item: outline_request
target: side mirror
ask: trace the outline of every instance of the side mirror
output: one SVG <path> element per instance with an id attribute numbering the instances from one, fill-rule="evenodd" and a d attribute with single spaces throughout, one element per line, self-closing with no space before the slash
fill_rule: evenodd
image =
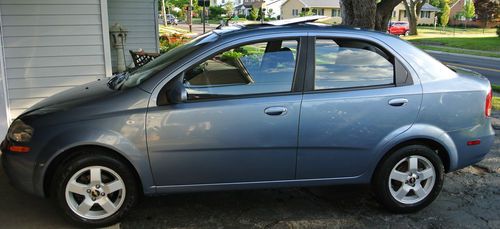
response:
<path id="1" fill-rule="evenodd" d="M 183 80 L 184 78 L 184 74 L 181 74 L 181 75 L 177 77 L 172 81 L 168 84 L 170 84 L 166 92 L 167 94 L 167 99 L 170 104 L 177 104 L 181 103 L 186 102 L 188 97 L 186 89 L 184 86 Z"/>

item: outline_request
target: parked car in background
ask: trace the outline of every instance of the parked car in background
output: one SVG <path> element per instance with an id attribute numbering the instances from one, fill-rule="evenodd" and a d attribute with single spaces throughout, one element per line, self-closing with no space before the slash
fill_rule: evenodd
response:
<path id="1" fill-rule="evenodd" d="M 424 52 L 399 38 L 378 32 L 308 23 L 319 17 L 304 17 L 298 19 L 243 26 L 235 26 L 214 30 L 168 52 L 130 74 L 119 75 L 109 80 L 101 80 L 65 91 L 36 104 L 14 120 L 1 146 L 3 167 L 10 181 L 15 187 L 35 195 L 52 198 L 69 219 L 84 226 L 106 226 L 117 222 L 135 205 L 140 195 L 155 195 L 182 192 L 350 184 L 371 184 L 378 200 L 390 211 L 398 213 L 415 212 L 429 205 L 439 194 L 443 185 L 444 173 L 454 171 L 482 160 L 493 144 L 494 134 L 491 124 L 492 91 L 489 81 L 476 73 L 463 69 L 450 69 Z"/>
<path id="2" fill-rule="evenodd" d="M 405 21 L 397 21 L 393 22 L 390 22 L 388 26 L 387 32 L 394 35 L 401 35 L 408 36 L 409 34 L 409 23 Z"/>
<path id="3" fill-rule="evenodd" d="M 166 14 L 167 24 L 176 25 L 177 25 L 179 21 L 174 15 L 170 14 Z M 161 13 L 159 16 L 159 20 L 160 24 L 164 24 L 164 21 L 162 16 Z"/>

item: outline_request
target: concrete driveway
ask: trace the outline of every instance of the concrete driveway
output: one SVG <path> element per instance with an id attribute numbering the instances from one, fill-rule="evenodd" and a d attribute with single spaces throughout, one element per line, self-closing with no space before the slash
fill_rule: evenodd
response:
<path id="1" fill-rule="evenodd" d="M 219 192 L 181 194 L 152 198 L 145 198 L 120 224 L 113 227 L 132 228 L 328 228 L 345 227 L 364 228 L 368 227 L 403 228 L 500 228 L 500 138 L 496 139 L 494 148 L 485 160 L 478 164 L 447 175 L 445 181 L 443 192 L 435 202 L 419 213 L 402 215 L 388 213 L 374 200 L 367 187 L 358 186 L 340 187 L 305 188 Z M 48 200 L 37 198 L 18 192 L 7 183 L 4 172 L 0 169 L 0 228 L 66 228 L 71 227 L 57 210 L 55 205 Z M 496 112 L 495 116 L 500 118 L 500 113 Z"/>

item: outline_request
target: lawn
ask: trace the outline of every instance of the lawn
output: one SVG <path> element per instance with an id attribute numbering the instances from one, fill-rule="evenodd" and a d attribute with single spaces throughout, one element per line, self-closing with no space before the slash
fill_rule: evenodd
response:
<path id="1" fill-rule="evenodd" d="M 435 37 L 433 38 L 410 38 L 409 40 L 413 43 L 417 45 L 431 45 L 444 46 L 448 47 L 466 49 L 488 51 L 493 51 L 500 52 L 500 37 Z"/>

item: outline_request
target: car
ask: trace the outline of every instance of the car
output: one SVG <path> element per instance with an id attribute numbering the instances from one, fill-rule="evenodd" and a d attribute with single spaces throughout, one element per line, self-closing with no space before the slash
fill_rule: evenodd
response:
<path id="1" fill-rule="evenodd" d="M 13 121 L 1 146 L 3 167 L 11 183 L 18 189 L 39 196 L 52 198 L 69 220 L 84 226 L 106 226 L 118 222 L 137 202 L 142 195 L 151 196 L 169 193 L 354 184 L 371 185 L 377 198 L 390 212 L 403 213 L 419 211 L 429 205 L 439 194 L 443 186 L 444 175 L 482 160 L 489 151 L 494 141 L 494 132 L 491 125 L 492 94 L 489 80 L 475 72 L 459 68 L 451 69 L 402 39 L 379 32 L 313 23 L 316 17 L 305 17 L 300 19 L 224 27 L 214 30 L 168 52 L 133 72 L 95 81 L 60 93 L 33 106 Z"/>
<path id="2" fill-rule="evenodd" d="M 397 21 L 393 22 L 390 22 L 388 26 L 387 32 L 394 35 L 401 35 L 408 36 L 409 34 L 409 23 L 405 21 Z"/>
<path id="3" fill-rule="evenodd" d="M 167 21 L 166 19 L 167 24 L 176 25 L 178 25 L 179 20 L 173 15 L 171 14 L 166 14 L 166 17 Z M 159 16 L 159 22 L 163 24 L 164 23 L 163 18 L 160 14 Z"/>

